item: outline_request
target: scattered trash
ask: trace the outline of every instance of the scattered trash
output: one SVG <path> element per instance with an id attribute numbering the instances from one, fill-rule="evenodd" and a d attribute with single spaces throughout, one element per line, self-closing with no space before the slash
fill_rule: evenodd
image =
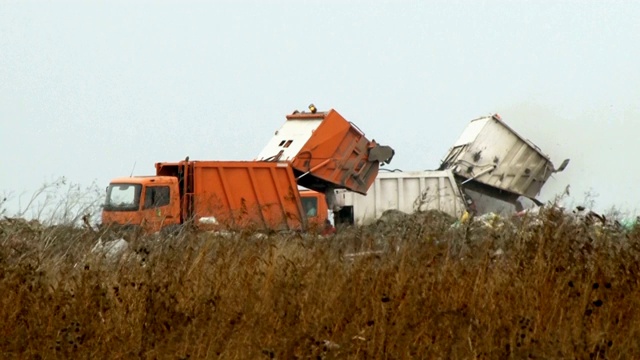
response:
<path id="1" fill-rule="evenodd" d="M 338 344 L 329 340 L 323 340 L 323 349 L 326 351 L 339 349 L 340 347 Z"/>
<path id="2" fill-rule="evenodd" d="M 91 253 L 103 255 L 107 260 L 112 261 L 117 260 L 122 257 L 129 247 L 128 242 L 122 238 L 105 242 L 100 237 L 95 246 L 91 249 Z"/>
<path id="3" fill-rule="evenodd" d="M 375 256 L 380 255 L 384 253 L 384 251 L 380 250 L 378 251 L 364 251 L 362 252 L 345 254 L 344 257 L 349 259 L 353 259 L 357 257 L 371 256 Z"/>

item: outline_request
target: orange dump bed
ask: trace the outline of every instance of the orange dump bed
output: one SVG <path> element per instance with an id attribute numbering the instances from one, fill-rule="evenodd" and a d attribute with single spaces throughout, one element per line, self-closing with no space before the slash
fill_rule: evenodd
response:
<path id="1" fill-rule="evenodd" d="M 389 162 L 393 154 L 393 149 L 381 146 L 376 143 L 367 139 L 364 134 L 353 124 L 346 120 L 334 109 L 327 112 L 297 113 L 286 116 L 287 120 L 258 156 L 257 160 L 266 161 L 286 161 L 291 163 L 299 185 L 324 193 L 328 188 L 342 188 L 365 194 L 375 179 L 379 169 L 380 162 Z"/>
<path id="2" fill-rule="evenodd" d="M 199 225 L 219 228 L 240 229 L 304 230 L 307 226 L 292 167 L 288 163 L 274 162 L 227 161 L 183 161 L 176 163 L 156 163 L 157 175 L 170 175 L 177 176 L 180 182 L 183 213 L 183 218 L 193 218 Z"/>

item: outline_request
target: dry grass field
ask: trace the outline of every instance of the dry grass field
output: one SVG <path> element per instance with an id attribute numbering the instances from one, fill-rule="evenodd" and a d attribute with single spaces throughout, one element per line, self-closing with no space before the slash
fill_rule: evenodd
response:
<path id="1" fill-rule="evenodd" d="M 640 272 L 640 232 L 598 226 L 549 210 L 534 218 L 451 226 L 451 220 L 433 213 L 415 215 L 395 222 L 354 229 L 342 229 L 338 235 L 329 238 L 295 235 L 277 235 L 189 233 L 168 237 L 126 235 L 127 247 L 117 256 L 94 250 L 97 242 L 120 237 L 116 233 L 73 228 L 45 227 L 20 221 L 3 220 L 0 227 L 0 358 L 30 359 L 406 359 L 640 359 L 640 294 L 638 284 Z"/>

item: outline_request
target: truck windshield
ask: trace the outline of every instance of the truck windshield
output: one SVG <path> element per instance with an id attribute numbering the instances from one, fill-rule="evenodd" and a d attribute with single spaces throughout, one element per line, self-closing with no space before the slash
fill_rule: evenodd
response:
<path id="1" fill-rule="evenodd" d="M 313 197 L 304 197 L 301 199 L 303 207 L 307 217 L 315 217 L 317 214 L 317 198 Z"/>
<path id="2" fill-rule="evenodd" d="M 139 184 L 119 184 L 110 184 L 107 190 L 107 196 L 104 209 L 110 211 L 134 211 L 139 209 L 140 195 L 142 186 Z"/>

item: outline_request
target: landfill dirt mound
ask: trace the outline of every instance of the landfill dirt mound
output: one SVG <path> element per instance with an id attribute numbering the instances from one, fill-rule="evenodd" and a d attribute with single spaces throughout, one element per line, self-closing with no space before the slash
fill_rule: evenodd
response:
<path id="1" fill-rule="evenodd" d="M 442 230 L 449 227 L 458 221 L 456 218 L 442 211 L 434 210 L 421 211 L 409 214 L 396 210 L 386 210 L 381 216 L 375 225 L 377 229 L 384 232 L 419 227 L 429 227 L 435 229 Z"/>
<path id="2" fill-rule="evenodd" d="M 11 232 L 35 232 L 43 230 L 43 225 L 37 220 L 28 220 L 21 218 L 13 218 L 5 217 L 2 219 L 0 219 L 0 234 Z"/>
<path id="3" fill-rule="evenodd" d="M 456 222 L 456 218 L 442 211 L 434 210 L 421 211 L 409 214 L 396 210 L 385 210 L 377 222 L 379 224 L 385 224 L 391 226 L 400 226 L 408 224 L 406 223 L 439 224 L 446 224 L 450 225 Z"/>

